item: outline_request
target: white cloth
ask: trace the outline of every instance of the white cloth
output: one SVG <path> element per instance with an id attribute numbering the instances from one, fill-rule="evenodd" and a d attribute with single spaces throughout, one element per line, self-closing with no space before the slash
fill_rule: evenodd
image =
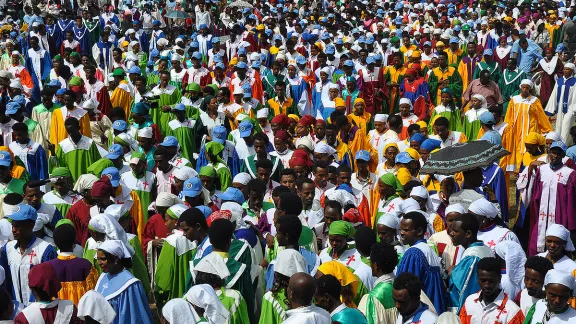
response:
<path id="1" fill-rule="evenodd" d="M 562 141 L 562 139 L 559 133 L 555 132 L 549 132 L 549 133 L 545 135 L 547 136 L 545 137 L 548 141 L 548 139 L 555 141 L 554 142 L 558 141 Z"/>
<path id="2" fill-rule="evenodd" d="M 388 115 L 386 114 L 376 114 L 374 118 L 374 122 L 382 122 L 386 123 L 388 118 Z"/>
<path id="3" fill-rule="evenodd" d="M 520 292 L 522 288 L 521 284 L 524 278 L 525 270 L 524 266 L 518 266 L 526 263 L 526 256 L 520 244 L 516 242 L 507 240 L 496 243 L 495 252 L 501 259 L 505 260 L 506 272 L 502 277 L 501 284 L 505 292 L 510 296 L 516 296 Z"/>
<path id="4" fill-rule="evenodd" d="M 50 215 L 43 213 L 38 213 L 37 216 L 37 218 L 34 226 L 33 229 L 34 232 L 41 230 L 42 228 L 52 220 L 52 218 Z"/>
<path id="5" fill-rule="evenodd" d="M 225 279 L 227 277 L 231 275 L 227 267 L 225 259 L 217 253 L 214 252 L 205 257 L 194 267 L 193 271 L 197 274 L 197 272 L 202 272 L 211 274 L 216 275 L 221 279 Z"/>
<path id="6" fill-rule="evenodd" d="M 99 214 L 90 218 L 89 226 L 93 228 L 97 232 L 105 234 L 107 240 L 119 240 L 127 242 L 127 238 L 126 233 L 118 222 L 112 215 L 103 214 Z"/>
<path id="7" fill-rule="evenodd" d="M 305 146 L 306 147 L 311 151 L 314 151 L 315 147 L 315 144 L 306 136 L 298 138 L 295 142 L 295 145 L 296 149 L 301 145 Z"/>
<path id="8" fill-rule="evenodd" d="M 314 152 L 317 153 L 322 153 L 326 154 L 333 155 L 337 152 L 333 147 L 329 145 L 324 142 L 317 142 L 314 148 Z"/>
<path id="9" fill-rule="evenodd" d="M 285 249 L 278 254 L 276 260 L 274 267 L 274 271 L 286 276 L 290 277 L 296 273 L 301 272 L 307 273 L 306 266 L 306 261 L 299 251 L 292 249 Z"/>
<path id="10" fill-rule="evenodd" d="M 289 317 L 282 324 L 330 324 L 332 321 L 329 313 L 325 310 L 314 305 L 309 305 L 311 306 L 302 307 L 295 309 L 288 310 L 285 314 Z"/>
<path id="11" fill-rule="evenodd" d="M 399 218 L 395 215 L 387 213 L 383 214 L 378 220 L 377 225 L 384 225 L 384 226 L 398 230 L 400 229 L 400 218 Z"/>
<path id="12" fill-rule="evenodd" d="M 468 209 L 469 212 L 492 219 L 496 218 L 499 213 L 498 209 L 490 202 L 484 198 L 481 198 L 471 203 Z"/>
<path id="13" fill-rule="evenodd" d="M 95 182 L 99 180 L 97 177 L 91 174 L 82 174 L 78 179 L 75 184 L 73 189 L 76 191 L 81 193 L 87 190 L 91 189 Z"/>
<path id="14" fill-rule="evenodd" d="M 143 128 L 138 130 L 137 136 L 140 137 L 148 138 L 152 138 L 153 136 L 153 129 L 150 127 L 145 127 Z"/>
<path id="15" fill-rule="evenodd" d="M 189 209 L 189 207 L 181 202 L 168 207 L 168 213 L 172 214 L 169 216 L 179 218 L 182 214 L 185 211 Z"/>
<path id="16" fill-rule="evenodd" d="M 93 290 L 90 290 L 85 293 L 79 301 L 77 311 L 77 315 L 80 319 L 85 320 L 85 317 L 88 316 L 93 319 L 99 323 L 104 324 L 109 324 L 113 322 L 116 316 L 116 313 L 112 307 L 105 298 L 99 293 Z"/>
<path id="17" fill-rule="evenodd" d="M 561 239 L 562 240 L 566 241 L 566 245 L 564 248 L 568 251 L 572 251 L 576 250 L 570 236 L 570 231 L 567 230 L 563 225 L 557 224 L 551 224 L 546 231 L 546 236 L 553 236 Z"/>
<path id="18" fill-rule="evenodd" d="M 563 285 L 567 287 L 574 292 L 576 285 L 575 279 L 571 273 L 566 272 L 554 269 L 547 271 L 544 282 L 544 286 L 547 286 L 549 284 L 559 284 Z"/>
<path id="19" fill-rule="evenodd" d="M 113 255 L 123 259 L 127 258 L 131 258 L 134 254 L 134 250 L 129 246 L 122 241 L 118 240 L 107 240 L 101 244 L 97 249 L 105 251 Z"/>
<path id="20" fill-rule="evenodd" d="M 182 204 L 182 200 L 172 193 L 162 192 L 158 194 L 156 201 L 156 206 L 159 207 L 170 207 L 176 204 Z"/>
<path id="21" fill-rule="evenodd" d="M 203 284 L 192 286 L 192 287 L 185 295 L 186 300 L 196 306 L 204 309 L 204 316 L 210 324 L 219 324 L 228 322 L 230 314 L 229 312 L 220 301 L 214 290 L 210 285 Z"/>
<path id="22" fill-rule="evenodd" d="M 232 182 L 235 183 L 240 183 L 244 185 L 248 185 L 246 184 L 253 178 L 247 173 L 241 172 L 243 173 L 239 173 L 234 177 Z"/>
<path id="23" fill-rule="evenodd" d="M 445 210 L 445 215 L 447 215 L 451 213 L 457 213 L 461 214 L 461 215 L 466 213 L 465 209 L 464 208 L 461 204 L 457 203 L 458 204 L 450 204 Z"/>
<path id="24" fill-rule="evenodd" d="M 185 166 L 176 169 L 173 174 L 174 176 L 175 177 L 182 181 L 185 181 L 191 178 L 198 176 L 198 174 L 193 168 Z"/>
<path id="25" fill-rule="evenodd" d="M 176 298 L 167 302 L 162 309 L 162 316 L 166 319 L 168 323 L 173 324 L 195 324 L 199 321 L 199 317 L 191 305 L 185 299 L 181 298 Z"/>

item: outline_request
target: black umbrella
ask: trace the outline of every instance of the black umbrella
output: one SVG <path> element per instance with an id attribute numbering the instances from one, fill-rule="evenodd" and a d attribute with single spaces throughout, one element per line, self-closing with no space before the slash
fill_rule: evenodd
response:
<path id="1" fill-rule="evenodd" d="M 420 171 L 427 174 L 433 174 L 452 175 L 456 173 L 490 165 L 492 163 L 499 160 L 503 156 L 511 154 L 500 145 L 494 145 L 484 140 L 479 140 L 466 143 L 461 143 L 448 147 L 442 149 L 437 152 L 431 154 L 426 162 Z"/>

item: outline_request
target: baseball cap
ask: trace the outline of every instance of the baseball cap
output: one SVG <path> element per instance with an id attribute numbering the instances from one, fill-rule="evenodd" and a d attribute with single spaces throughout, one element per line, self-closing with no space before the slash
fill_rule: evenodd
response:
<path id="1" fill-rule="evenodd" d="M 248 137 L 252 134 L 253 126 L 251 122 L 249 121 L 244 121 L 239 124 L 239 126 L 240 136 L 243 138 Z"/>
<path id="2" fill-rule="evenodd" d="M 164 140 L 160 145 L 166 147 L 177 147 L 179 144 L 177 139 L 173 136 L 166 136 Z"/>
<path id="3" fill-rule="evenodd" d="M 493 50 L 491 49 L 485 49 L 483 53 L 483 55 L 487 55 L 489 56 L 493 55 Z"/>
<path id="4" fill-rule="evenodd" d="M 14 221 L 31 221 L 35 222 L 37 218 L 38 215 L 36 209 L 28 205 L 21 204 L 14 207 L 14 211 L 11 215 L 6 215 L 6 217 Z"/>
<path id="5" fill-rule="evenodd" d="M 449 41 L 449 43 L 452 43 L 450 44 L 454 43 L 458 44 L 459 42 L 459 41 L 458 37 L 452 36 Z"/>
<path id="6" fill-rule="evenodd" d="M 415 160 L 410 156 L 411 155 L 407 152 L 402 152 L 398 154 L 395 159 L 395 163 L 408 163 Z"/>
<path id="7" fill-rule="evenodd" d="M 359 150 L 356 154 L 355 158 L 356 160 L 360 160 L 368 162 L 370 161 L 370 155 L 368 151 L 364 150 Z"/>
<path id="8" fill-rule="evenodd" d="M 60 81 L 56 79 L 52 79 L 54 80 L 50 80 L 50 81 L 47 85 L 47 86 L 56 87 L 61 87 L 62 85 Z"/>
<path id="9" fill-rule="evenodd" d="M 202 59 L 202 54 L 199 52 L 195 52 L 192 54 L 192 58 L 200 60 Z"/>
<path id="10" fill-rule="evenodd" d="M 112 124 L 112 128 L 115 130 L 121 131 L 125 131 L 126 130 L 128 126 L 126 122 L 127 121 L 121 120 L 117 120 Z"/>
<path id="11" fill-rule="evenodd" d="M 354 62 L 351 60 L 347 60 L 342 64 L 345 66 L 354 67 Z"/>
<path id="12" fill-rule="evenodd" d="M 490 112 L 486 111 L 479 116 L 479 119 L 482 124 L 489 125 L 493 125 L 495 124 L 495 120 L 493 114 Z"/>
<path id="13" fill-rule="evenodd" d="M 244 195 L 242 193 L 239 189 L 232 187 L 228 187 L 228 189 L 223 193 L 216 194 L 216 196 L 224 202 L 225 201 L 233 201 L 238 203 L 239 204 L 243 204 L 245 201 Z"/>
<path id="14" fill-rule="evenodd" d="M 181 111 L 185 111 L 185 105 L 181 103 L 178 104 L 177 103 L 174 107 L 174 110 Z"/>
<path id="15" fill-rule="evenodd" d="M 325 54 L 331 55 L 335 53 L 335 48 L 332 46 L 327 46 L 325 50 Z"/>
<path id="16" fill-rule="evenodd" d="M 113 187 L 118 187 L 120 178 L 120 175 L 118 169 L 114 167 L 110 167 L 105 169 L 104 169 L 101 174 L 101 176 L 107 176 L 110 180 L 111 183 Z"/>
<path id="17" fill-rule="evenodd" d="M 12 158 L 9 152 L 5 151 L 0 151 L 0 166 L 10 166 L 12 162 Z"/>
<path id="18" fill-rule="evenodd" d="M 242 61 L 240 62 L 236 65 L 237 70 L 238 69 L 247 69 L 248 67 L 246 63 L 247 62 Z"/>
<path id="19" fill-rule="evenodd" d="M 129 74 L 136 74 L 140 75 L 141 73 L 141 69 L 137 66 L 133 66 L 126 72 Z"/>
<path id="20" fill-rule="evenodd" d="M 227 132 L 225 127 L 221 125 L 218 125 L 213 128 L 213 141 L 217 142 L 224 145 L 226 141 Z"/>
<path id="21" fill-rule="evenodd" d="M 202 192 L 203 186 L 202 187 L 202 182 L 199 177 L 192 177 L 184 182 L 183 187 L 182 195 L 185 197 L 195 197 Z"/>
<path id="22" fill-rule="evenodd" d="M 564 152 L 566 152 L 567 148 L 566 144 L 564 142 L 560 141 L 556 141 L 551 144 L 550 149 L 555 148 L 559 148 Z"/>
<path id="23" fill-rule="evenodd" d="M 123 149 L 121 145 L 119 144 L 114 144 L 110 146 L 108 150 L 108 154 L 105 157 L 105 158 L 113 160 L 114 159 L 116 159 L 123 155 Z"/>
<path id="24" fill-rule="evenodd" d="M 5 113 L 7 116 L 15 114 L 21 107 L 21 105 L 17 102 L 11 101 L 13 102 L 9 102 L 6 106 L 6 110 Z"/>

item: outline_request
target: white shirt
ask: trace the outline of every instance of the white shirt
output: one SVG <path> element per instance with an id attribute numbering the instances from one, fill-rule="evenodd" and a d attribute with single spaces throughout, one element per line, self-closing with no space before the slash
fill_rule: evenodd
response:
<path id="1" fill-rule="evenodd" d="M 281 323 L 286 324 L 331 324 L 331 318 L 330 314 L 325 310 L 314 305 L 311 305 L 286 311 L 288 318 Z"/>

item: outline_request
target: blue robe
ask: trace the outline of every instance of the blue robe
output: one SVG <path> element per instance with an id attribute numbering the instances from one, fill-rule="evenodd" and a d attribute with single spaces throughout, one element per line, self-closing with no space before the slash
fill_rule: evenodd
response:
<path id="1" fill-rule="evenodd" d="M 74 37 L 74 39 L 78 41 L 80 43 L 81 51 L 82 49 L 82 54 L 86 54 L 90 56 L 91 56 L 92 49 L 93 43 L 92 45 L 90 37 L 90 33 L 88 30 L 84 25 L 80 28 L 78 28 L 75 24 L 73 27 Z"/>
<path id="2" fill-rule="evenodd" d="M 106 66 L 112 66 L 112 62 L 110 62 L 112 55 L 112 48 L 114 44 L 110 42 L 103 42 L 101 39 L 96 45 L 98 46 L 100 53 L 96 62 L 101 69 L 105 69 Z"/>
<path id="3" fill-rule="evenodd" d="M 25 66 L 29 73 L 31 77 L 34 84 L 34 88 L 32 90 L 31 100 L 37 103 L 41 102 L 40 94 L 41 90 L 39 85 L 49 79 L 52 66 L 52 60 L 49 51 L 45 51 L 45 55 L 40 60 L 40 75 L 36 75 L 33 65 L 32 60 L 28 56 L 28 50 L 26 54 Z"/>
<path id="4" fill-rule="evenodd" d="M 239 157 L 236 150 L 234 149 L 233 156 L 229 156 L 226 163 L 231 172 L 232 178 L 240 172 L 240 166 L 242 162 Z M 201 168 L 209 164 L 204 145 L 200 150 L 198 158 L 196 162 L 196 170 L 199 174 Z M 230 145 L 227 140 L 226 146 Z"/>
<path id="5" fill-rule="evenodd" d="M 141 32 L 143 33 L 138 36 L 138 33 L 136 33 L 136 36 L 139 43 L 142 51 L 143 51 L 147 54 L 149 54 L 149 49 L 150 43 L 146 33 L 145 32 Z"/>
<path id="6" fill-rule="evenodd" d="M 438 313 L 443 313 L 446 309 L 445 287 L 439 266 L 434 266 L 430 265 L 426 256 L 416 245 L 420 243 L 426 244 L 426 240 L 419 240 L 411 248 L 407 249 L 397 267 L 396 276 L 406 272 L 412 273 L 422 281 L 422 289 L 424 292 L 430 299 Z"/>
<path id="7" fill-rule="evenodd" d="M 127 270 L 125 270 L 115 275 L 111 275 L 108 273 L 102 273 L 99 279 L 95 290 L 104 296 L 117 314 L 113 322 L 115 324 L 125 324 L 132 323 L 136 324 L 145 323 L 153 323 L 153 321 L 148 301 L 142 284 L 138 279 L 120 292 L 118 292 L 128 281 L 136 278 Z M 109 299 L 106 297 L 115 294 L 117 295 Z"/>
<path id="8" fill-rule="evenodd" d="M 478 282 L 477 263 L 482 258 L 473 255 L 463 257 L 457 265 L 452 268 L 449 280 L 449 285 L 448 290 L 450 301 L 450 306 L 457 308 L 456 314 L 458 314 L 467 297 L 479 291 L 480 289 Z M 483 242 L 475 242 L 470 245 L 469 248 L 477 246 L 484 246 Z"/>
<path id="9" fill-rule="evenodd" d="M 61 44 L 64 38 L 63 34 L 62 36 L 62 32 L 59 27 L 58 29 L 56 24 L 52 25 L 46 25 L 47 34 L 50 41 L 50 38 L 54 43 L 56 47 L 57 50 L 59 50 Z"/>
<path id="10" fill-rule="evenodd" d="M 331 316 L 332 322 L 343 323 L 365 324 L 369 324 L 366 318 L 362 313 L 362 312 L 355 308 L 346 307 L 339 312 Z"/>
<path id="11" fill-rule="evenodd" d="M 113 15 L 111 19 L 109 21 L 116 25 L 116 28 L 118 28 L 120 27 L 120 23 L 119 18 L 115 15 Z M 107 22 L 104 20 L 102 16 L 99 17 L 100 26 L 102 29 L 102 30 L 107 26 Z"/>
<path id="12" fill-rule="evenodd" d="M 58 37 L 56 38 L 55 39 L 55 44 L 58 52 L 62 43 L 65 39 L 66 31 L 72 31 L 73 26 L 75 26 L 75 21 L 71 20 L 67 20 L 61 19 L 56 23 L 56 30 L 54 34 Z"/>
<path id="13" fill-rule="evenodd" d="M 308 86 L 307 82 L 300 77 L 296 77 L 301 79 L 298 85 L 291 84 L 290 88 L 291 94 L 291 98 L 293 98 L 295 103 L 297 106 L 298 112 L 300 116 L 308 115 L 312 115 L 312 108 L 309 101 L 308 94 Z"/>
<path id="14" fill-rule="evenodd" d="M 328 108 L 325 109 L 322 100 L 322 91 L 317 91 L 316 86 L 312 89 L 312 100 L 313 108 L 312 106 L 313 112 L 313 117 L 317 117 L 319 113 L 323 118 L 325 120 L 329 120 L 327 119 L 331 116 L 330 115 L 335 109 L 334 107 Z M 328 80 L 328 82 L 322 86 L 324 87 L 328 87 L 330 82 Z"/>
<path id="15" fill-rule="evenodd" d="M 487 167 L 482 167 L 484 179 L 482 187 L 489 186 L 493 190 L 497 200 L 500 206 L 502 219 L 504 222 L 508 222 L 509 218 L 508 201 L 508 192 L 507 190 L 504 172 L 502 170 L 496 163 L 494 163 Z M 487 193 L 483 193 L 488 200 L 489 198 Z"/>
<path id="16" fill-rule="evenodd" d="M 43 147 L 40 145 L 37 149 L 35 153 L 33 154 L 28 153 L 26 159 L 26 168 L 29 174 L 31 180 L 35 181 L 49 178 L 47 158 L 47 155 Z"/>

